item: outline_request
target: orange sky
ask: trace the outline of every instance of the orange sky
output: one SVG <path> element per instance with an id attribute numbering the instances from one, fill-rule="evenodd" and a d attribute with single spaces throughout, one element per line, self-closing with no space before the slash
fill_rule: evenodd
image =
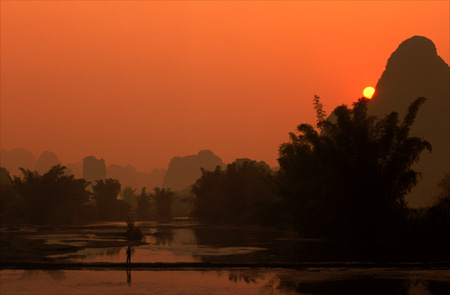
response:
<path id="1" fill-rule="evenodd" d="M 414 35 L 423 35 L 433 40 L 441 57 L 449 64 L 450 1 L 192 1 L 1 1 L 1 115 L 0 138 L 1 148 L 25 147 L 37 156 L 44 150 L 54 151 L 63 163 L 77 162 L 88 155 L 104 158 L 108 164 L 132 164 L 140 171 L 149 171 L 153 168 L 166 168 L 171 157 L 197 153 L 200 149 L 210 149 L 227 163 L 242 156 L 276 165 L 278 146 L 299 123 L 315 123 L 312 102 L 314 94 L 320 95 L 327 112 L 342 103 L 350 104 L 361 96 L 363 87 L 376 84 L 390 55 L 402 41 Z"/>

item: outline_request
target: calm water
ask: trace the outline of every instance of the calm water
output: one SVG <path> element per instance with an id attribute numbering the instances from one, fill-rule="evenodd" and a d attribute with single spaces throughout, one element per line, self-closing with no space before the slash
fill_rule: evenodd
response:
<path id="1" fill-rule="evenodd" d="M 0 270 L 0 294 L 28 294 L 32 295 L 71 294 L 256 294 L 408 294 L 422 295 L 450 294 L 450 269 L 422 269 L 350 268 L 312 268 L 300 270 L 280 269 L 260 269 L 191 270 L 128 270 L 110 269 L 88 270 L 54 270 L 50 271 L 26 270 Z M 292 233 L 257 227 L 234 228 L 230 227 L 199 227 L 194 224 L 178 223 L 166 225 L 148 222 L 137 224 L 144 234 L 144 241 L 148 244 L 133 247 L 132 262 L 284 262 L 307 261 L 333 261 L 333 249 L 327 249 L 325 244 L 315 240 L 304 240 Z M 73 229 L 37 230 L 32 228 L 31 238 L 46 239 L 46 243 L 82 246 L 99 242 L 95 248 L 89 247 L 72 253 L 49 256 L 59 260 L 71 262 L 125 262 L 125 247 L 116 247 L 107 244 L 116 241 L 126 242 L 122 235 L 125 231 L 125 223 L 104 223 Z"/>
<path id="2" fill-rule="evenodd" d="M 123 270 L 85 271 L 79 270 L 43 271 L 5 270 L 0 271 L 0 294 L 4 295 L 15 294 L 31 294 L 35 295 L 70 294 L 216 294 L 391 294 L 431 295 L 440 294 L 450 294 L 450 274 L 448 270 L 425 270 L 383 269 L 320 269 L 292 270 L 280 269 L 276 270 L 260 269 L 233 269 L 220 271 L 196 271 L 192 270 L 178 271 L 129 271 Z"/>
<path id="3" fill-rule="evenodd" d="M 146 245 L 132 247 L 132 262 L 197 262 L 206 261 L 210 262 L 234 259 L 241 262 L 243 258 L 251 262 L 265 261 L 271 257 L 278 256 L 271 252 L 279 245 L 288 245 L 292 243 L 288 233 L 256 227 L 251 227 L 240 229 L 227 227 L 201 228 L 184 224 L 157 225 L 151 222 L 142 222 L 137 224 L 143 233 Z M 46 239 L 47 243 L 83 246 L 92 241 L 106 242 L 111 241 L 126 241 L 123 237 L 117 236 L 117 233 L 125 232 L 126 223 L 107 223 L 88 226 L 75 232 L 36 234 L 34 238 Z M 50 258 L 73 262 L 124 262 L 126 247 L 109 247 L 86 248 L 73 253 L 48 256 Z M 290 246 L 293 250 L 296 247 Z"/>

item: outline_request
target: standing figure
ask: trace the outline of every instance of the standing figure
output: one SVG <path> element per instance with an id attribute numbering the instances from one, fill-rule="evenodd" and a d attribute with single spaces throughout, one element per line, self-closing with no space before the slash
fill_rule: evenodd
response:
<path id="1" fill-rule="evenodd" d="M 128 248 L 126 252 L 127 257 L 126 259 L 126 263 L 131 263 L 131 249 L 129 245 Z"/>

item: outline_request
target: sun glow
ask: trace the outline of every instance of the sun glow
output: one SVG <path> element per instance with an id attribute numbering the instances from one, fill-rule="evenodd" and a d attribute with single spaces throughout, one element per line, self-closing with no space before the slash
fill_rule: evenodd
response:
<path id="1" fill-rule="evenodd" d="M 368 99 L 371 99 L 375 92 L 375 89 L 374 88 L 369 86 L 370 87 L 366 87 L 363 91 L 363 96 Z"/>

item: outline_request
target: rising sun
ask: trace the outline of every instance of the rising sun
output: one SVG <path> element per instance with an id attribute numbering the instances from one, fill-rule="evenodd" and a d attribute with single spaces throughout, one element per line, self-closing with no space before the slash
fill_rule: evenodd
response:
<path id="1" fill-rule="evenodd" d="M 375 89 L 374 88 L 369 86 L 370 87 L 366 87 L 363 91 L 363 96 L 368 99 L 371 99 L 374 93 L 375 93 Z"/>

